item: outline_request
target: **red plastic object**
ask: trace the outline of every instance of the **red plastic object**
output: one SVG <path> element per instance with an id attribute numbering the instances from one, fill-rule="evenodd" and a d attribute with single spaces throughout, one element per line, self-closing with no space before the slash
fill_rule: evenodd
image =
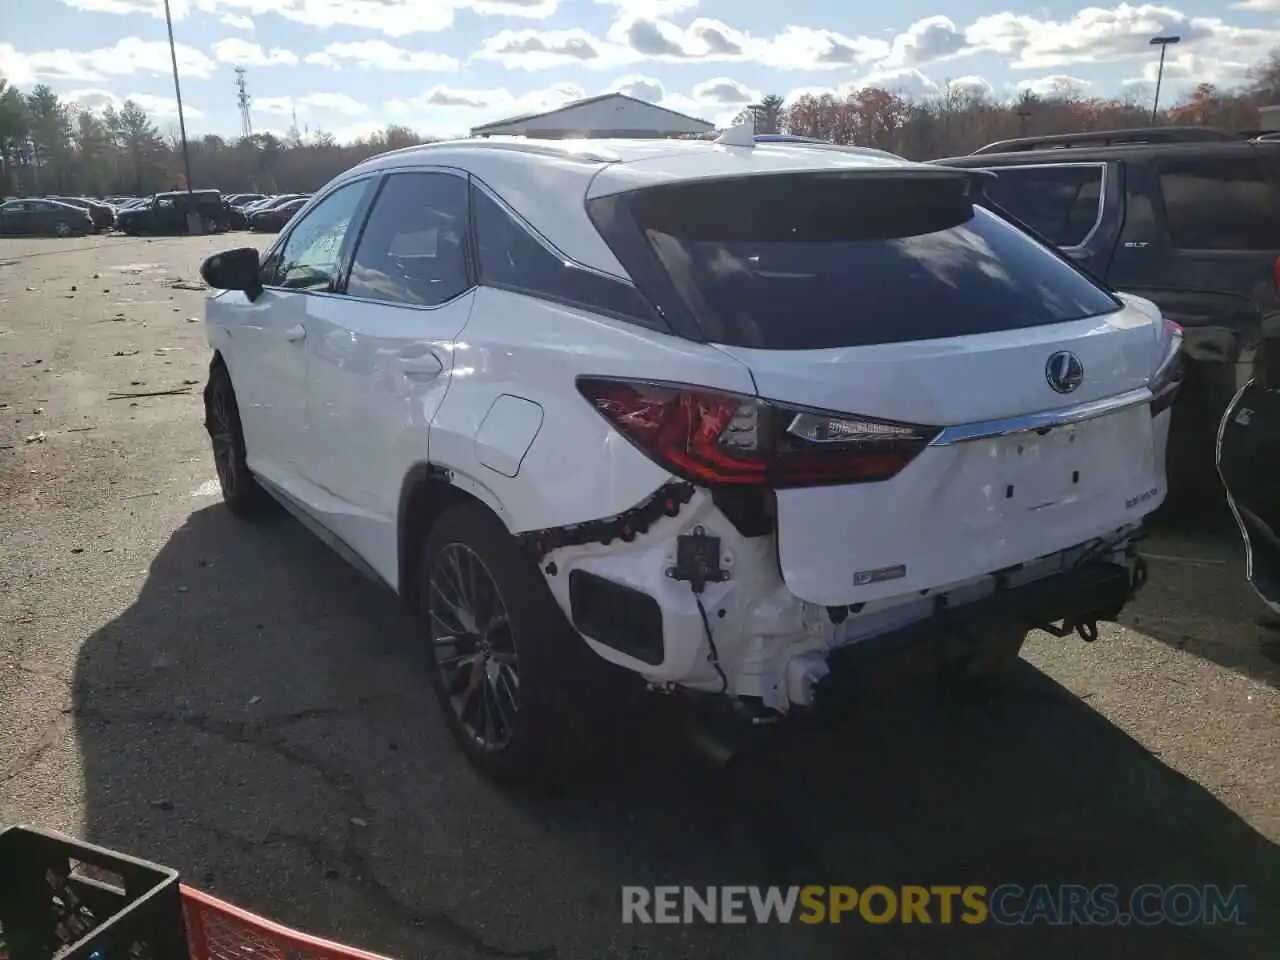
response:
<path id="1" fill-rule="evenodd" d="M 181 894 L 191 960 L 389 960 L 382 956 L 322 939 L 288 928 L 183 885 Z"/>

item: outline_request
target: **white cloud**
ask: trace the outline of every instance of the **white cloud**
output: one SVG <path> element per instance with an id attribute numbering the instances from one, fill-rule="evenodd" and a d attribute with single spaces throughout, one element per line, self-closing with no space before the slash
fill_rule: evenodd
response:
<path id="1" fill-rule="evenodd" d="M 219 18 L 220 22 L 229 27 L 246 30 L 254 30 L 255 26 L 254 22 L 250 17 L 233 14 L 224 14 Z"/>
<path id="2" fill-rule="evenodd" d="M 332 93 L 318 92 L 296 97 L 263 97 L 255 98 L 251 108 L 256 112 L 290 115 L 295 111 L 305 114 L 317 111 L 339 113 L 348 116 L 361 116 L 370 112 L 366 105 L 343 93 Z"/>
<path id="3" fill-rule="evenodd" d="M 711 60 L 734 60 L 747 59 L 757 52 L 760 45 L 746 34 L 729 26 L 721 21 L 707 18 L 696 18 L 686 27 L 680 27 L 668 21 L 641 17 L 625 17 L 616 21 L 609 29 L 608 40 L 627 51 L 631 57 L 672 61 Z"/>
<path id="4" fill-rule="evenodd" d="M 965 33 L 947 16 L 932 16 L 915 22 L 893 39 L 891 54 L 881 63 L 881 68 L 916 66 L 944 60 L 972 51 L 966 40 Z"/>
<path id="5" fill-rule="evenodd" d="M 440 111 L 486 111 L 488 115 L 482 119 L 465 121 L 470 125 L 515 114 L 550 110 L 586 96 L 583 88 L 571 83 L 563 83 L 517 95 L 504 88 L 473 89 L 455 88 L 442 85 L 432 86 L 416 97 L 388 101 L 383 105 L 388 114 L 403 120 Z"/>
<path id="6" fill-rule="evenodd" d="M 877 70 L 839 88 L 846 93 L 865 88 L 877 88 L 906 98 L 918 98 L 938 93 L 943 88 L 916 68 L 899 68 L 901 69 Z"/>
<path id="7" fill-rule="evenodd" d="M 267 66 L 295 66 L 298 62 L 298 56 L 291 51 L 280 48 L 265 50 L 261 45 L 238 38 L 227 38 L 216 42 L 213 46 L 214 55 L 218 61 L 237 65 L 262 67 Z"/>
<path id="8" fill-rule="evenodd" d="M 767 43 L 763 58 L 768 64 L 778 69 L 834 70 L 839 69 L 846 70 L 882 59 L 890 53 L 890 45 L 882 40 L 863 36 L 851 37 L 833 31 L 791 26 Z"/>
<path id="9" fill-rule="evenodd" d="M 966 75 L 947 82 L 946 87 L 950 90 L 958 91 L 967 96 L 987 98 L 994 96 L 994 88 L 984 77 L 973 75 Z"/>
<path id="10" fill-rule="evenodd" d="M 131 93 L 123 97 L 124 101 L 133 101 L 155 119 L 163 117 L 177 117 L 177 109 L 176 100 L 172 98 L 141 93 Z M 183 109 L 184 119 L 199 119 L 205 117 L 205 113 L 199 109 L 189 105 L 184 97 Z"/>
<path id="11" fill-rule="evenodd" d="M 384 122 L 366 120 L 345 124 L 329 131 L 338 143 L 349 143 L 355 140 L 367 138 L 374 134 L 381 133 L 387 128 L 388 124 Z M 287 136 L 287 133 L 277 135 L 283 137 Z"/>
<path id="12" fill-rule="evenodd" d="M 94 113 L 100 113 L 108 107 L 118 108 L 122 102 L 120 98 L 110 91 L 98 88 L 74 90 L 62 95 L 63 102 L 74 105 L 84 110 Z"/>
<path id="13" fill-rule="evenodd" d="M 595 0 L 599 4 L 616 8 L 626 16 L 647 17 L 664 17 L 696 8 L 699 0 Z"/>
<path id="14" fill-rule="evenodd" d="M 1082 63 L 1111 61 L 1149 55 L 1152 36 L 1172 34 L 1180 36 L 1183 43 L 1195 43 L 1198 51 L 1219 53 L 1249 48 L 1261 53 L 1280 41 L 1280 31 L 1230 26 L 1217 17 L 1192 17 L 1163 5 L 1122 3 L 1112 8 L 1088 7 L 1066 21 L 1043 20 L 1007 12 L 979 18 L 965 32 L 970 45 L 1012 58 L 1013 68 L 1053 68 Z"/>
<path id="15" fill-rule="evenodd" d="M 731 105 L 745 106 L 758 101 L 762 95 L 759 91 L 747 87 L 739 82 L 727 77 L 722 77 L 705 81 L 695 85 L 692 91 L 692 98 L 696 103 L 726 106 Z"/>
<path id="16" fill-rule="evenodd" d="M 1018 90 L 1030 92 L 1038 96 L 1048 98 L 1058 98 L 1079 95 L 1092 84 L 1088 81 L 1078 77 L 1062 74 L 1056 74 L 1019 82 L 1016 86 Z"/>
<path id="17" fill-rule="evenodd" d="M 193 11 L 230 16 L 250 15 L 260 17 L 274 14 L 287 20 L 319 28 L 343 26 L 372 30 L 394 37 L 444 30 L 453 26 L 456 10 L 463 9 L 483 15 L 544 19 L 556 12 L 560 0 L 170 0 L 174 20 L 183 20 Z M 163 19 L 163 0 L 61 0 L 66 5 L 79 10 L 119 14 L 147 14 Z"/>
<path id="18" fill-rule="evenodd" d="M 109 90 L 98 88 L 90 88 L 71 91 L 61 96 L 62 100 L 95 114 L 100 114 L 108 108 L 120 109 L 126 101 L 134 102 L 154 119 L 177 118 L 177 106 L 174 98 L 135 92 L 120 96 Z M 199 119 L 206 116 L 203 111 L 184 102 L 183 109 L 185 119 Z"/>
<path id="19" fill-rule="evenodd" d="M 141 13 L 163 18 L 163 0 L 63 0 L 64 5 L 83 11 L 125 15 Z M 187 7 L 184 0 L 173 0 L 171 7 L 175 17 L 185 16 Z"/>
<path id="20" fill-rule="evenodd" d="M 1280 11 L 1280 0 L 1243 0 L 1243 2 L 1238 2 L 1231 5 L 1233 9 L 1247 10 L 1252 11 L 1265 12 Z"/>
<path id="21" fill-rule="evenodd" d="M 1166 57 L 1164 72 L 1164 81 L 1225 84 L 1233 84 L 1246 80 L 1252 63 L 1238 60 L 1203 57 L 1187 52 Z M 1125 84 L 1155 84 L 1159 67 L 1157 59 L 1144 64 L 1140 75 L 1126 80 Z"/>
<path id="22" fill-rule="evenodd" d="M 661 102 L 665 95 L 665 89 L 663 83 L 658 79 L 642 75 L 630 75 L 620 77 L 611 84 L 605 92 L 617 92 L 646 102 L 657 103 Z"/>
<path id="23" fill-rule="evenodd" d="M 60 49 L 21 53 L 10 44 L 0 44 L 0 70 L 13 84 L 21 86 L 45 80 L 60 80 L 100 82 L 112 76 L 125 76 L 140 72 L 167 74 L 171 71 L 169 47 L 165 41 L 145 41 L 137 37 L 125 37 L 111 46 L 85 51 Z M 180 43 L 175 46 L 180 74 L 190 77 L 209 77 L 215 69 L 215 63 L 199 50 Z"/>
<path id="24" fill-rule="evenodd" d="M 309 54 L 305 59 L 308 64 L 330 67 L 336 69 L 353 66 L 365 69 L 377 69 L 393 71 L 451 71 L 457 69 L 459 63 L 454 57 L 427 51 L 409 51 L 394 46 L 384 41 L 368 40 L 369 41 L 329 43 L 322 51 Z"/>
<path id="25" fill-rule="evenodd" d="M 532 30 L 505 30 L 483 41 L 480 51 L 475 54 L 476 59 L 494 60 L 508 67 L 534 70 L 572 64 L 591 66 L 601 66 L 626 60 L 625 52 L 614 49 L 585 31 L 576 28 L 567 30 L 540 31 Z"/>

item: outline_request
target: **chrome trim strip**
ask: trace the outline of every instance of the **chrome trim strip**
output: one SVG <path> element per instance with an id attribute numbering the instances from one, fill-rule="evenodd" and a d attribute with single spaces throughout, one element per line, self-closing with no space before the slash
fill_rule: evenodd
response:
<path id="1" fill-rule="evenodd" d="M 1078 168 L 1097 168 L 1101 170 L 1099 189 L 1099 195 L 1095 220 L 1086 235 L 1079 243 L 1068 246 L 1058 246 L 1061 252 L 1070 254 L 1084 252 L 1100 228 L 1105 216 L 1110 173 L 1110 166 L 1108 162 L 1079 161 L 1059 164 L 1049 163 L 1014 164 L 1003 164 L 980 168 L 999 175 L 1000 170 L 1024 170 Z"/>
<path id="2" fill-rule="evenodd" d="M 931 441 L 930 446 L 942 446 L 1000 437 L 1042 432 L 1103 417 L 1131 407 L 1152 402 L 1152 393 L 1144 386 L 1122 393 L 1069 407 L 1012 417 L 946 427 Z"/>

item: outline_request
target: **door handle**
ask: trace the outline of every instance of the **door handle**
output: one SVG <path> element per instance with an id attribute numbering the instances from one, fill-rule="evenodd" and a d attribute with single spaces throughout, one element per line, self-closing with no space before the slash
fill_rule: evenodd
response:
<path id="1" fill-rule="evenodd" d="M 307 334 L 306 328 L 302 325 L 298 324 L 286 330 L 284 334 L 286 340 L 292 342 L 296 342 L 304 340 Z"/>
<path id="2" fill-rule="evenodd" d="M 439 375 L 443 370 L 443 365 L 439 358 L 433 353 L 428 352 L 424 354 L 415 356 L 403 356 L 399 358 L 399 364 L 402 372 L 420 379 L 428 379 Z"/>

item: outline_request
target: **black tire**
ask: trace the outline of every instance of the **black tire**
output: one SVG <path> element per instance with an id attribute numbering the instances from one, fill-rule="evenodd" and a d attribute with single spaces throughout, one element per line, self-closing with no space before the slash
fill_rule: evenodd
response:
<path id="1" fill-rule="evenodd" d="M 420 614 L 428 631 L 427 671 L 447 726 L 470 763 L 485 776 L 504 786 L 540 789 L 554 786 L 587 758 L 588 732 L 595 714 L 596 692 L 605 688 L 590 664 L 598 660 L 562 614 L 539 570 L 495 516 L 479 503 L 464 502 L 446 511 L 432 527 L 422 547 L 417 584 Z M 437 585 L 450 583 L 450 568 L 464 559 L 475 564 L 464 574 L 489 578 L 506 617 L 482 626 L 480 612 L 472 613 L 470 626 L 457 617 L 449 624 L 449 605 Z M 496 721 L 492 728 L 483 727 L 486 718 Z"/>
<path id="2" fill-rule="evenodd" d="M 224 503 L 233 515 L 246 519 L 263 515 L 275 506 L 274 500 L 258 483 L 248 467 L 243 434 L 234 391 L 226 366 L 218 361 L 211 368 L 209 380 L 204 391 L 205 413 L 205 427 L 209 436 Z"/>
<path id="3" fill-rule="evenodd" d="M 58 221 L 54 226 L 54 233 L 59 237 L 70 237 L 75 232 L 69 223 L 65 221 Z"/>

